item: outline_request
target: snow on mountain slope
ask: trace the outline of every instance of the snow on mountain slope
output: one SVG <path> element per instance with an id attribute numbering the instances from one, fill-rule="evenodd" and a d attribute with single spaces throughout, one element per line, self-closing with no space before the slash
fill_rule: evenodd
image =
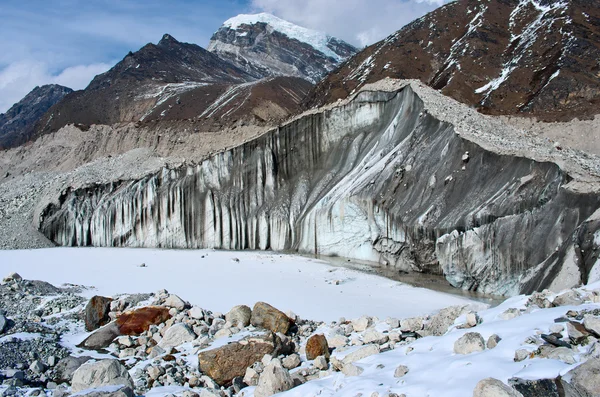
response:
<path id="1" fill-rule="evenodd" d="M 315 83 L 357 51 L 354 47 L 327 34 L 301 27 L 269 14 L 262 13 L 253 15 L 240 15 L 226 21 L 211 39 L 208 49 L 256 78 L 283 75 L 301 77 Z"/>
<path id="2" fill-rule="evenodd" d="M 244 25 L 254 25 L 258 23 L 265 23 L 270 28 L 291 38 L 310 45 L 315 49 L 330 57 L 339 61 L 345 59 L 341 55 L 332 50 L 329 46 L 330 41 L 334 40 L 333 37 L 321 32 L 316 31 L 299 26 L 267 13 L 261 13 L 257 14 L 241 14 L 226 21 L 223 26 L 228 27 L 236 31 Z"/>

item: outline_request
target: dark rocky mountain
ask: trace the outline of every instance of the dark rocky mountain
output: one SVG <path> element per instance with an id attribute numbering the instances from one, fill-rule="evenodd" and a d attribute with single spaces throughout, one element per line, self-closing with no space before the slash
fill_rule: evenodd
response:
<path id="1" fill-rule="evenodd" d="M 534 116 L 547 121 L 560 121 L 590 117 L 599 112 L 600 96 L 600 0 L 459 0 L 442 7 L 408 25 L 384 40 L 365 49 L 321 82 L 315 89 L 308 100 L 308 106 L 320 105 L 346 97 L 363 85 L 386 77 L 418 79 L 445 94 L 488 114 L 505 115 L 521 114 Z"/>
<path id="2" fill-rule="evenodd" d="M 240 15 L 227 21 L 223 25 L 212 37 L 208 49 L 256 78 L 281 75 L 301 77 L 315 83 L 345 60 L 356 53 L 356 49 L 349 44 L 328 35 L 298 26 L 269 14 L 262 13 L 254 15 Z"/>
<path id="3" fill-rule="evenodd" d="M 150 43 L 138 51 L 130 54 L 109 71 L 96 77 L 85 90 L 73 93 L 47 112 L 37 126 L 37 134 L 42 135 L 56 131 L 68 124 L 74 124 L 84 129 L 93 124 L 111 125 L 117 123 L 192 120 L 196 123 L 196 129 L 212 130 L 243 122 L 262 124 L 279 121 L 299 111 L 303 100 L 310 91 L 312 84 L 305 80 L 295 77 L 267 78 L 260 80 L 197 45 L 181 43 L 168 34 L 156 45 Z"/>
<path id="4" fill-rule="evenodd" d="M 41 118 L 48 109 L 57 103 L 73 90 L 63 86 L 53 84 L 36 87 L 20 101 L 14 105 L 5 113 L 0 115 L 0 149 L 12 147 L 23 143 L 30 139 L 33 135 L 36 122 Z"/>
<path id="5" fill-rule="evenodd" d="M 74 92 L 49 111 L 37 126 L 37 133 L 42 134 L 55 131 L 68 124 L 88 125 L 138 121 L 162 99 L 166 93 L 184 92 L 189 89 L 216 83 L 225 84 L 232 84 L 248 82 L 254 79 L 245 72 L 222 60 L 213 54 L 194 44 L 181 43 L 166 33 L 157 45 L 148 44 L 135 53 L 130 53 L 121 61 L 107 72 L 96 76 L 85 90 Z"/>

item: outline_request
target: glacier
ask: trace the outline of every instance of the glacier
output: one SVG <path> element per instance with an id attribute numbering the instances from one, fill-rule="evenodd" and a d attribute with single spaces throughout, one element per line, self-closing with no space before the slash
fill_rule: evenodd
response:
<path id="1" fill-rule="evenodd" d="M 60 246 L 246 249 L 284 251 L 354 258 L 393 267 L 401 271 L 443 274 L 454 287 L 489 293 L 511 295 L 547 288 L 558 289 L 585 282 L 597 258 L 594 234 L 600 227 L 594 215 L 600 204 L 597 193 L 569 188 L 573 178 L 555 163 L 495 152 L 457 133 L 454 125 L 434 117 L 410 85 L 394 92 L 361 90 L 354 99 L 325 110 L 311 112 L 239 146 L 213 155 L 200 163 L 169 167 L 136 180 L 121 180 L 64 190 L 60 196 L 43 207 L 37 225 L 43 234 Z"/>

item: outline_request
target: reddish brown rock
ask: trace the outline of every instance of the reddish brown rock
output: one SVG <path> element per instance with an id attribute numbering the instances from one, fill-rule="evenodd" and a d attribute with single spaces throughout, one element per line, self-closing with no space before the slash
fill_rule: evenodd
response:
<path id="1" fill-rule="evenodd" d="M 85 308 L 85 327 L 88 332 L 93 331 L 107 324 L 110 320 L 109 314 L 110 310 L 110 304 L 113 299 L 111 298 L 99 296 L 95 296 L 90 299 Z"/>
<path id="2" fill-rule="evenodd" d="M 246 369 L 256 362 L 261 360 L 265 354 L 269 354 L 277 356 L 279 352 L 281 341 L 275 334 L 270 332 L 260 336 L 251 337 L 218 348 L 199 353 L 199 369 L 220 385 L 228 385 L 236 377 L 245 375 Z"/>
<path id="3" fill-rule="evenodd" d="M 310 337 L 307 342 L 306 349 L 306 355 L 308 360 L 313 360 L 320 356 L 330 357 L 328 342 L 323 334 L 318 334 Z"/>
<path id="4" fill-rule="evenodd" d="M 151 325 L 157 325 L 167 321 L 171 316 L 169 313 L 169 309 L 165 307 L 154 306 L 150 306 L 127 312 L 118 317 L 117 322 L 121 335 L 138 335 L 148 330 Z"/>
<path id="5" fill-rule="evenodd" d="M 256 327 L 267 329 L 275 333 L 282 332 L 280 333 L 286 334 L 293 323 L 291 319 L 284 313 L 264 302 L 257 302 L 252 311 L 251 324 Z"/>

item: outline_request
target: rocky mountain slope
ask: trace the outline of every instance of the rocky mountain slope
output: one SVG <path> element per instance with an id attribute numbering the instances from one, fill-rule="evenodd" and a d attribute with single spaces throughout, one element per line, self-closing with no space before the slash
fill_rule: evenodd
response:
<path id="1" fill-rule="evenodd" d="M 0 115 L 0 149 L 19 145 L 27 141 L 34 135 L 35 129 L 35 125 L 48 109 L 60 101 L 68 94 L 73 91 L 69 88 L 58 85 L 45 85 L 40 87 L 36 87 L 20 101 L 14 105 L 5 113 Z"/>
<path id="2" fill-rule="evenodd" d="M 597 217 L 600 164 L 597 159 L 568 149 L 560 150 L 548 142 L 524 135 L 498 120 L 481 115 L 417 83 L 386 81 L 361 92 L 352 101 L 309 113 L 247 143 L 216 154 L 199 163 L 167 167 L 136 179 L 102 172 L 103 178 L 80 176 L 79 183 L 69 182 L 67 189 L 57 180 L 54 192 L 35 205 L 34 223 L 49 239 L 60 245 L 103 246 L 292 250 L 307 253 L 342 256 L 376 262 L 405 271 L 443 273 L 453 286 L 490 293 L 513 294 L 541 289 L 566 287 L 585 282 L 596 267 L 595 233 L 600 227 Z"/>
<path id="3" fill-rule="evenodd" d="M 409 24 L 384 40 L 365 49 L 320 83 L 307 101 L 310 106 L 319 105 L 344 98 L 365 84 L 375 82 L 385 77 L 418 79 L 448 96 L 474 107 L 484 113 L 508 115 L 532 115 L 545 121 L 570 120 L 575 117 L 590 118 L 597 114 L 600 95 L 600 0 L 459 0 L 448 4 Z"/>
<path id="4" fill-rule="evenodd" d="M 109 71 L 96 77 L 85 90 L 74 92 L 48 111 L 37 125 L 37 135 L 44 135 L 56 131 L 68 124 L 74 124 L 86 131 L 90 125 L 111 125 L 117 123 L 140 122 L 146 123 L 191 120 L 195 123 L 193 129 L 197 131 L 213 130 L 244 123 L 273 124 L 299 111 L 301 102 L 312 86 L 309 82 L 295 77 L 266 78 L 259 80 L 198 46 L 179 42 L 170 35 L 165 35 L 157 45 L 149 44 L 135 53 L 131 53 Z"/>
<path id="5" fill-rule="evenodd" d="M 256 78 L 285 75 L 300 77 L 315 83 L 345 60 L 356 53 L 356 49 L 347 43 L 328 35 L 295 25 L 269 14 L 262 13 L 254 15 L 241 15 L 227 20 L 211 39 L 208 50 L 214 53 L 245 71 Z"/>

